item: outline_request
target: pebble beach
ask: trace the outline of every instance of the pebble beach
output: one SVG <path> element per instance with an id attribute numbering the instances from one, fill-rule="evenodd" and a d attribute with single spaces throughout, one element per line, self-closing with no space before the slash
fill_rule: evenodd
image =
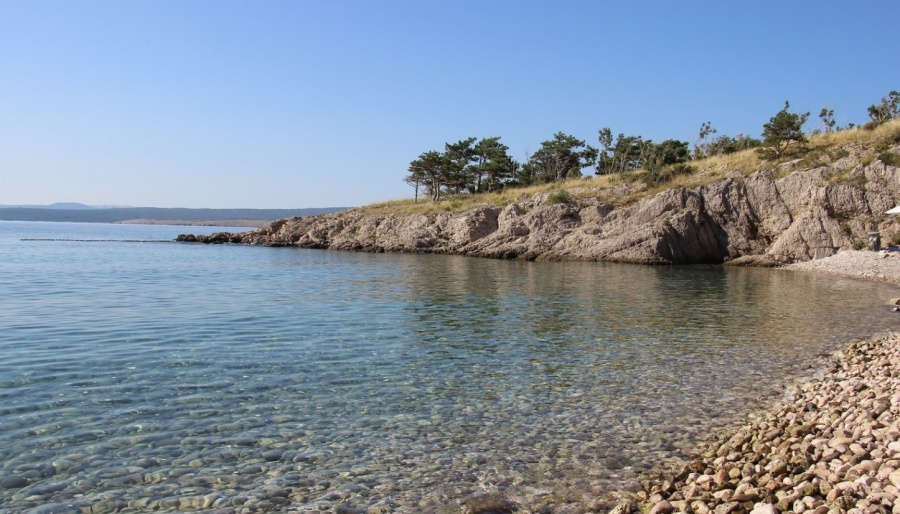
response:
<path id="1" fill-rule="evenodd" d="M 795 263 L 784 267 L 783 269 L 806 272 L 812 272 L 884 282 L 900 285 L 900 252 L 881 251 L 877 252 L 867 251 L 843 251 L 830 257 L 802 262 Z"/>
<path id="2" fill-rule="evenodd" d="M 900 513 L 900 334 L 890 333 L 870 340 L 853 342 L 834 354 L 831 366 L 810 379 L 792 386 L 785 400 L 712 445 L 677 472 L 644 482 L 643 490 L 619 503 L 610 510 L 615 513 L 638 512 L 653 514 L 670 514 L 674 512 L 727 514 L 734 513 L 769 514 L 788 512 L 820 514 Z M 835 275 L 900 284 L 900 254 L 891 252 L 846 251 L 829 258 L 789 265 L 785 269 Z M 886 298 L 884 302 L 895 304 L 900 301 Z"/>

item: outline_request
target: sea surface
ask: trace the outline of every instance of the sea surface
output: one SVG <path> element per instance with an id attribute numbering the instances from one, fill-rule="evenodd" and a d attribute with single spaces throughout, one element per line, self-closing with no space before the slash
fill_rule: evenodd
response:
<path id="1" fill-rule="evenodd" d="M 896 286 L 794 272 L 709 266 L 652 267 L 598 263 L 537 263 L 432 255 L 391 255 L 245 246 L 171 243 L 179 232 L 209 233 L 219 228 L 120 225 L 0 222 L 0 512 L 113 512 L 219 510 L 223 512 L 311 511 L 440 512 L 485 491 L 524 505 L 561 505 L 637 484 L 640 475 L 686 459 L 717 430 L 740 423 L 749 413 L 782 397 L 788 379 L 813 373 L 823 358 L 849 340 L 884 333 L 898 325 L 885 300 L 899 293 Z"/>

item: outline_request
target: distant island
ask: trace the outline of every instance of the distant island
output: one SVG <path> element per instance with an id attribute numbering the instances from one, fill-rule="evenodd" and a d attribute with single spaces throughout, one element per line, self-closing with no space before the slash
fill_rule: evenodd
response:
<path id="1" fill-rule="evenodd" d="M 202 209 L 180 208 L 130 207 L 94 207 L 77 203 L 59 203 L 50 205 L 0 206 L 0 221 L 33 221 L 56 222 L 150 224 L 208 226 L 257 227 L 278 219 L 318 215 L 343 211 L 346 207 L 307 208 L 297 209 Z"/>

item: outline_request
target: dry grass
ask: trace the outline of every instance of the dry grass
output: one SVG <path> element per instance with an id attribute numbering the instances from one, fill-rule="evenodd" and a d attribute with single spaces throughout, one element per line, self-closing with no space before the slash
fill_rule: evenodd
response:
<path id="1" fill-rule="evenodd" d="M 747 175 L 759 169 L 761 161 L 757 152 L 751 149 L 738 152 L 726 155 L 710 157 L 696 162 L 697 170 L 707 170 L 707 175 L 715 179 L 719 179 L 730 173 L 739 173 L 743 175 Z"/>
<path id="2" fill-rule="evenodd" d="M 873 129 L 869 129 L 864 127 L 856 127 L 850 130 L 843 130 L 824 134 L 820 134 L 810 137 L 810 148 L 841 146 L 856 143 L 866 145 L 876 145 L 881 142 L 893 140 L 897 143 L 900 138 L 900 119 L 896 119 L 877 126 Z"/>
<path id="3" fill-rule="evenodd" d="M 411 199 L 388 201 L 361 207 L 361 211 L 373 214 L 411 215 L 418 214 L 431 216 L 439 214 L 456 213 L 482 207 L 503 207 L 530 197 L 538 193 L 551 193 L 566 190 L 574 201 L 591 198 L 618 205 L 625 205 L 673 188 L 694 188 L 704 186 L 731 176 L 747 176 L 763 168 L 776 169 L 780 163 L 800 158 L 799 168 L 820 166 L 833 162 L 847 155 L 846 145 L 864 145 L 873 160 L 877 156 L 876 148 L 880 145 L 900 143 L 900 120 L 894 120 L 870 129 L 861 127 L 811 136 L 805 151 L 799 154 L 789 155 L 778 161 L 763 161 L 755 150 L 747 150 L 728 155 L 716 156 L 689 163 L 696 170 L 690 174 L 677 176 L 665 182 L 648 186 L 642 179 L 645 170 L 637 170 L 618 175 L 605 175 L 519 188 L 511 188 L 498 192 L 475 195 L 467 194 L 452 196 L 433 202 L 426 198 L 415 202 Z M 780 174 L 789 174 L 791 170 L 782 170 Z"/>
<path id="4" fill-rule="evenodd" d="M 574 179 L 561 182 L 538 185 L 520 188 L 510 188 L 497 192 L 478 194 L 464 194 L 446 197 L 436 201 L 420 198 L 417 203 L 412 199 L 396 200 L 368 205 L 359 209 L 364 212 L 374 214 L 386 214 L 409 215 L 417 214 L 430 215 L 459 212 L 481 207 L 504 207 L 515 202 L 538 193 L 547 193 L 583 187 L 599 179 Z"/>

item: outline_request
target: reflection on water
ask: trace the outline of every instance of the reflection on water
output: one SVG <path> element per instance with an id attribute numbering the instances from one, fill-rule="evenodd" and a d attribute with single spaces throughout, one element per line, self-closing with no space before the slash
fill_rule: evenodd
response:
<path id="1" fill-rule="evenodd" d="M 0 352 L 0 482 L 0 510 L 16 511 L 41 505 L 101 505 L 122 510 L 183 510 L 256 505 L 255 510 L 310 509 L 339 504 L 373 505 L 391 501 L 397 511 L 429 510 L 442 501 L 477 490 L 497 490 L 520 500 L 554 493 L 563 499 L 629 486 L 641 472 L 685 456 L 714 429 L 734 422 L 757 402 L 779 396 L 784 379 L 849 339 L 890 329 L 894 320 L 882 301 L 896 292 L 893 286 L 767 270 L 708 267 L 648 267 L 594 263 L 527 263 L 438 256 L 379 255 L 225 246 L 28 243 L 19 239 L 76 233 L 81 227 L 58 224 L 0 224 L 0 268 L 5 292 L 0 298 Z M 92 232 L 158 237 L 161 227 L 90 228 Z"/>

